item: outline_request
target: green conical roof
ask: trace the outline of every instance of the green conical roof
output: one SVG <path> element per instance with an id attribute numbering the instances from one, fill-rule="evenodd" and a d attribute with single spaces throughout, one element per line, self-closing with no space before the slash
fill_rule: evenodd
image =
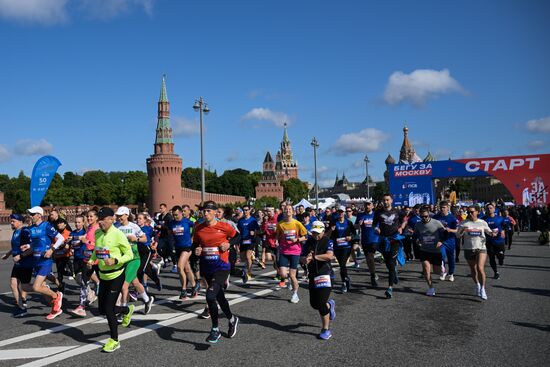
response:
<path id="1" fill-rule="evenodd" d="M 165 78 L 166 80 L 166 75 L 163 75 L 160 94 L 159 101 L 160 102 L 168 102 L 167 94 L 166 89 L 166 85 Z"/>

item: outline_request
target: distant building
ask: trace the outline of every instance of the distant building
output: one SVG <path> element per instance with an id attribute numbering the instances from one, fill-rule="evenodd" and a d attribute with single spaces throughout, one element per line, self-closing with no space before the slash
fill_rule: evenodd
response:
<path id="1" fill-rule="evenodd" d="M 367 197 L 367 181 L 366 177 L 362 182 L 350 182 L 346 177 L 344 172 L 340 178 L 337 173 L 333 187 L 327 188 L 319 188 L 319 197 L 323 198 L 331 197 L 339 199 L 342 197 L 339 195 L 345 195 L 352 199 L 355 198 Z M 371 180 L 369 182 L 370 192 L 372 195 L 376 183 Z M 310 190 L 310 198 L 315 196 L 314 190 Z"/>
<path id="2" fill-rule="evenodd" d="M 6 207 L 4 197 L 4 193 L 0 191 L 0 223 L 8 223 L 9 221 L 9 215 L 12 214 L 12 210 L 6 209 Z"/>
<path id="3" fill-rule="evenodd" d="M 285 123 L 284 128 L 283 139 L 280 145 L 280 149 L 277 151 L 275 161 L 274 161 L 269 151 L 266 153 L 263 164 L 263 171 L 262 178 L 256 187 L 256 198 L 258 199 L 264 197 L 275 197 L 280 201 L 284 200 L 282 182 L 294 178 L 298 178 L 298 164 L 293 158 L 291 143 L 288 137 L 287 126 Z"/>

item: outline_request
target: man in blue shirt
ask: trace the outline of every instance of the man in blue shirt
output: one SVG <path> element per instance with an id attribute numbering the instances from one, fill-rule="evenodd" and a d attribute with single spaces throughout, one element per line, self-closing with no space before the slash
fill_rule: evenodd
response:
<path id="1" fill-rule="evenodd" d="M 494 279 L 499 279 L 501 274 L 498 272 L 497 263 L 495 257 L 498 258 L 498 262 L 501 267 L 503 265 L 505 248 L 505 241 L 504 218 L 495 213 L 495 206 L 492 202 L 486 205 L 486 216 L 483 218 L 487 223 L 495 235 L 494 237 L 487 237 L 486 246 L 490 264 L 494 272 Z"/>
<path id="2" fill-rule="evenodd" d="M 241 238 L 240 249 L 241 261 L 246 262 L 246 269 L 243 269 L 241 277 L 244 285 L 251 279 L 252 275 L 253 253 L 254 255 L 255 239 L 256 231 L 259 231 L 259 226 L 255 218 L 251 217 L 251 210 L 250 206 L 246 205 L 242 208 L 245 215 L 238 221 L 237 226 L 239 233 L 240 231 Z"/>
<path id="3" fill-rule="evenodd" d="M 374 211 L 374 206 L 372 202 L 365 202 L 365 212 L 358 215 L 355 222 L 356 228 L 361 229 L 361 244 L 366 257 L 367 263 L 371 277 L 371 284 L 374 288 L 378 287 L 377 278 L 374 259 L 374 255 L 377 250 L 377 245 L 379 241 L 378 235 L 373 227 Z"/>
<path id="4" fill-rule="evenodd" d="M 182 287 L 180 294 L 180 299 L 185 300 L 188 298 L 187 285 L 188 278 L 192 289 L 191 292 L 191 298 L 195 298 L 198 294 L 197 282 L 196 282 L 189 260 L 192 253 L 192 231 L 194 224 L 190 219 L 190 208 L 188 205 L 184 205 L 185 208 L 178 206 L 174 206 L 172 209 L 174 219 L 167 224 L 173 238 L 176 252 L 177 267 Z"/>
<path id="5" fill-rule="evenodd" d="M 440 204 L 440 212 L 433 217 L 435 219 L 441 222 L 445 230 L 445 236 L 443 241 L 443 245 L 441 249 L 444 261 L 447 263 L 448 275 L 447 280 L 452 282 L 454 281 L 455 261 L 456 235 L 458 226 L 458 222 L 456 218 L 450 211 L 448 202 L 442 201 Z M 440 275 L 440 280 L 445 280 L 447 274 L 444 272 Z"/>

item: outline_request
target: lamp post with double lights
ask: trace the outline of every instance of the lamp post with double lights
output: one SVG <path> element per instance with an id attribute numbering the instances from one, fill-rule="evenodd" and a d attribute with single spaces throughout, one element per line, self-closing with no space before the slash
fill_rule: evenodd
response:
<path id="1" fill-rule="evenodd" d="M 318 201 L 318 193 L 317 172 L 317 164 L 316 151 L 319 146 L 318 142 L 314 136 L 311 143 L 312 147 L 313 145 L 314 153 L 314 178 L 315 182 L 314 185 L 316 204 L 316 212 L 317 212 L 319 208 Z"/>
<path id="2" fill-rule="evenodd" d="M 193 106 L 193 109 L 200 114 L 200 133 L 201 167 L 201 206 L 205 200 L 205 181 L 204 158 L 203 135 L 203 114 L 209 114 L 210 110 L 205 100 L 204 100 L 202 96 L 197 100 L 196 100 Z"/>
<path id="3" fill-rule="evenodd" d="M 365 155 L 364 162 L 365 160 L 366 168 L 366 176 L 367 194 L 367 198 L 370 198 L 370 191 L 369 178 L 368 165 L 370 162 L 368 158 L 368 155 Z"/>

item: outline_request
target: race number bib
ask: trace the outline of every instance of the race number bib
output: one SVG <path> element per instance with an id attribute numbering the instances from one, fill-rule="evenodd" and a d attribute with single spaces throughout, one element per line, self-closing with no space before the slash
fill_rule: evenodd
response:
<path id="1" fill-rule="evenodd" d="M 82 244 L 83 243 L 79 240 L 73 240 L 72 242 L 71 240 L 71 245 L 74 250 L 76 250 L 80 249 L 80 248 Z"/>
<path id="2" fill-rule="evenodd" d="M 330 275 L 321 275 L 314 277 L 314 287 L 317 288 L 327 288 L 331 287 L 331 280 Z"/>
<path id="3" fill-rule="evenodd" d="M 342 238 L 337 238 L 337 246 L 339 247 L 343 246 L 347 246 L 348 244 L 348 242 L 345 237 L 340 237 Z"/>
<path id="4" fill-rule="evenodd" d="M 423 235 L 422 238 L 422 243 L 426 245 L 431 245 L 435 244 L 435 236 L 433 235 Z"/>
<path id="5" fill-rule="evenodd" d="M 110 258 L 110 253 L 109 249 L 105 248 L 96 248 L 96 258 L 104 260 Z"/>
<path id="6" fill-rule="evenodd" d="M 296 230 L 288 230 L 284 231 L 285 240 L 289 243 L 293 243 L 297 242 L 297 239 Z"/>
<path id="7" fill-rule="evenodd" d="M 220 256 L 219 255 L 219 251 L 218 247 L 204 247 L 202 248 L 201 257 L 205 260 L 210 261 L 214 261 L 219 260 Z"/>
<path id="8" fill-rule="evenodd" d="M 365 219 L 363 222 L 363 226 L 367 228 L 371 228 L 372 226 L 373 220 L 371 219 Z"/>
<path id="9" fill-rule="evenodd" d="M 479 229 L 473 228 L 469 228 L 471 229 L 468 229 L 466 233 L 467 233 L 472 237 L 477 237 L 481 236 L 481 230 Z"/>
<path id="10" fill-rule="evenodd" d="M 242 243 L 246 245 L 250 244 L 253 242 L 249 239 L 245 240 L 244 239 Z"/>

